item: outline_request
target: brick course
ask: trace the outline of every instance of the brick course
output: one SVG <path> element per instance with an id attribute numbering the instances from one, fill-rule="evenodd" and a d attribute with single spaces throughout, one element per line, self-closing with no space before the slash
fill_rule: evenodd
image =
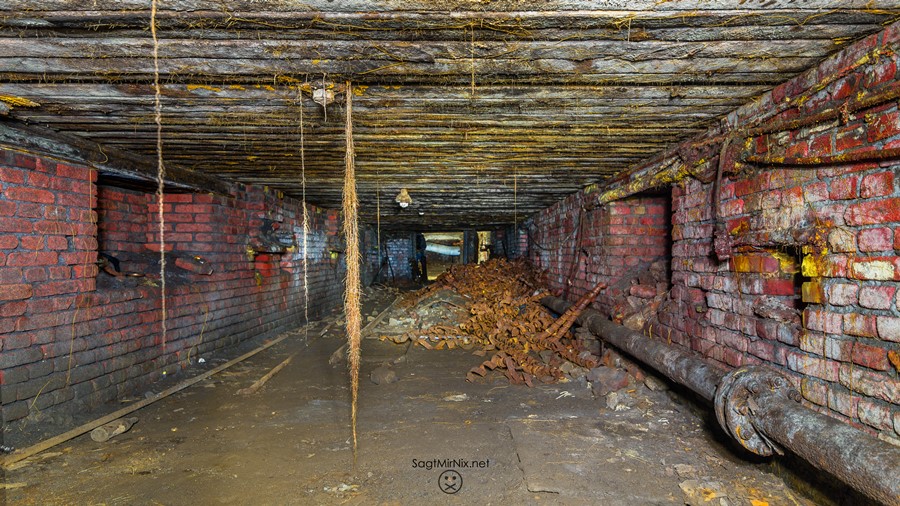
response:
<path id="1" fill-rule="evenodd" d="M 900 436 L 900 370 L 886 358 L 889 351 L 900 352 L 900 211 L 900 186 L 896 177 L 900 164 L 890 161 L 799 168 L 735 167 L 731 157 L 725 163 L 718 211 L 712 208 L 715 185 L 689 177 L 672 186 L 671 251 L 671 291 L 655 316 L 643 330 L 687 348 L 724 367 L 761 362 L 782 370 L 799 386 L 806 405 L 895 442 Z M 590 243 L 588 268 L 570 270 L 573 260 L 573 225 L 579 205 L 593 198 L 582 192 L 534 216 L 531 232 L 531 261 L 547 270 L 551 286 L 558 291 L 571 284 L 570 301 L 597 280 L 613 280 L 650 251 L 641 248 L 655 243 L 651 229 L 624 235 L 637 198 L 614 202 L 592 211 L 587 219 Z M 842 105 L 845 101 L 900 84 L 893 58 L 869 59 L 863 57 L 875 47 L 885 55 L 900 52 L 896 25 L 867 38 L 726 117 L 729 129 L 738 129 L 771 117 L 795 117 Z M 896 100 L 848 115 L 843 121 L 758 136 L 739 153 L 772 156 L 822 156 L 900 146 L 900 114 Z M 614 316 L 617 299 L 600 298 L 594 307 Z M 868 61 L 854 68 L 847 62 Z M 715 168 L 717 151 L 709 153 Z M 724 231 L 716 235 L 717 219 Z M 830 79 L 839 70 L 843 78 Z"/>
<path id="2" fill-rule="evenodd" d="M 650 268 L 654 263 L 666 258 L 669 250 L 669 203 L 666 197 L 651 197 L 631 198 L 592 210 L 582 209 L 586 197 L 582 194 L 576 194 L 531 218 L 525 225 L 528 234 L 520 241 L 526 246 L 527 256 L 537 267 L 544 270 L 551 290 L 573 300 L 590 290 L 601 280 L 611 287 L 602 293 L 593 307 L 609 314 L 627 313 L 640 300 L 650 299 L 668 290 L 668 274 L 665 269 Z M 580 244 L 575 246 L 576 238 Z"/>
<path id="3" fill-rule="evenodd" d="M 148 387 L 165 372 L 174 373 L 186 364 L 186 358 L 209 354 L 252 337 L 271 335 L 304 322 L 302 259 L 299 247 L 282 254 L 247 255 L 247 246 L 257 243 L 263 218 L 279 221 L 282 230 L 293 230 L 299 246 L 302 235 L 302 203 L 260 188 L 234 184 L 230 197 L 196 193 L 165 195 L 167 249 L 185 259 L 200 254 L 214 269 L 209 276 L 179 268 L 174 257 L 169 257 L 167 283 L 167 342 L 164 350 L 161 343 L 160 288 L 124 282 L 97 271 L 98 251 L 123 259 L 122 268 L 158 277 L 157 244 L 158 227 L 155 195 L 98 184 L 95 170 L 7 151 L 0 153 L 0 229 L 0 365 L 4 422 L 26 417 L 31 409 L 91 407 Z M 342 297 L 343 259 L 332 259 L 329 250 L 339 243 L 339 213 L 310 206 L 311 232 L 308 237 L 310 316 L 315 317 L 339 305 Z"/>

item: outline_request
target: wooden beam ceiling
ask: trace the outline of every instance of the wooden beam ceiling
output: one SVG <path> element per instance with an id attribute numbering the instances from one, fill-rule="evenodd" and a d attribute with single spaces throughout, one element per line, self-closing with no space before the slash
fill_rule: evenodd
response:
<path id="1" fill-rule="evenodd" d="M 298 197 L 301 191 L 299 121 L 304 114 L 307 193 L 310 202 L 339 210 L 343 161 L 343 92 L 354 93 L 354 126 L 361 219 L 373 224 L 379 197 L 384 227 L 446 229 L 510 224 L 589 184 L 600 182 L 715 124 L 724 115 L 763 92 L 809 68 L 847 44 L 900 18 L 899 2 L 883 0 L 733 1 L 720 0 L 484 1 L 392 1 L 160 0 L 158 22 L 165 158 L 167 166 L 220 178 L 267 185 Z M 155 151 L 149 0 L 8 0 L 0 6 L 0 96 L 27 99 L 37 106 L 23 107 L 10 98 L 8 117 L 76 137 L 154 163 Z M 323 82 L 338 94 L 336 102 L 323 109 L 310 95 Z M 402 212 L 392 199 L 401 188 L 409 189 L 414 205 Z M 353 81 L 352 90 L 341 89 L 346 79 Z"/>

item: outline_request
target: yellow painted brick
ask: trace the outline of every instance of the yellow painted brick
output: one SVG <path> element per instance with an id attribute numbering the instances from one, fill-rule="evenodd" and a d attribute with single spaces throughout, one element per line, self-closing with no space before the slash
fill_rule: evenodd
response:
<path id="1" fill-rule="evenodd" d="M 819 277 L 819 266 L 818 264 L 819 260 L 816 256 L 807 254 L 803 258 L 801 266 L 801 272 L 803 276 L 808 277 Z"/>
<path id="2" fill-rule="evenodd" d="M 804 282 L 801 287 L 802 297 L 802 301 L 806 303 L 819 304 L 823 303 L 825 298 L 824 295 L 824 290 L 819 279 L 815 279 L 808 282 Z"/>
<path id="3" fill-rule="evenodd" d="M 732 264 L 734 273 L 735 272 L 743 273 L 750 272 L 751 268 L 750 263 L 751 263 L 749 257 L 742 255 L 737 255 L 732 258 Z"/>

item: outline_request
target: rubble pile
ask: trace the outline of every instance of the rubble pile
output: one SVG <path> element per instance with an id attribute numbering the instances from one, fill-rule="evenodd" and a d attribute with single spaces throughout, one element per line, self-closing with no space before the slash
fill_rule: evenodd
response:
<path id="1" fill-rule="evenodd" d="M 640 332 L 645 331 L 648 324 L 652 324 L 657 311 L 668 295 L 669 287 L 669 274 L 666 260 L 659 260 L 652 262 L 643 262 L 618 277 L 616 281 L 610 283 L 610 287 L 603 295 L 601 299 L 603 305 L 610 308 L 609 315 L 613 321 L 633 330 Z"/>
<path id="2" fill-rule="evenodd" d="M 568 332 L 577 317 L 599 294 L 605 285 L 599 284 L 556 320 L 539 302 L 548 294 L 540 288 L 540 277 L 527 262 L 494 259 L 479 265 L 457 265 L 437 279 L 434 284 L 404 298 L 399 304 L 410 309 L 426 298 L 444 290 L 457 292 L 466 302 L 469 317 L 458 325 L 435 325 L 425 329 L 409 331 L 399 336 L 383 336 L 382 339 L 400 343 L 411 341 L 430 349 L 461 347 L 465 349 L 480 348 L 475 352 L 483 356 L 492 353 L 490 358 L 467 373 L 467 380 L 472 381 L 484 376 L 491 370 L 502 371 L 512 383 L 532 386 L 535 380 L 554 383 L 564 376 L 563 364 L 570 363 L 585 368 L 594 368 L 598 360 Z"/>

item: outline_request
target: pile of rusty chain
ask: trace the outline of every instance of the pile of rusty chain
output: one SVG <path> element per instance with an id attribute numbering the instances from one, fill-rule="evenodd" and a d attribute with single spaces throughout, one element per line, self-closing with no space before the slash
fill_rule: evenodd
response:
<path id="1" fill-rule="evenodd" d="M 467 349 L 479 346 L 482 355 L 493 352 L 491 358 L 468 372 L 467 381 L 473 381 L 486 375 L 488 370 L 502 371 L 512 383 L 532 386 L 535 379 L 542 382 L 555 382 L 564 376 L 560 368 L 564 360 L 586 368 L 597 366 L 596 359 L 588 352 L 579 348 L 568 332 L 577 317 L 599 294 L 606 285 L 600 284 L 588 293 L 559 318 L 555 319 L 539 302 L 547 293 L 540 289 L 540 278 L 527 262 L 494 259 L 480 265 L 456 265 L 437 279 L 434 284 L 410 295 L 400 302 L 401 306 L 410 308 L 442 289 L 451 289 L 468 299 L 470 317 L 458 326 L 440 325 L 421 330 L 411 331 L 396 337 L 381 337 L 397 343 L 412 341 L 429 349 L 453 348 L 458 346 Z M 543 360 L 540 352 L 546 350 L 553 352 L 549 360 Z"/>

